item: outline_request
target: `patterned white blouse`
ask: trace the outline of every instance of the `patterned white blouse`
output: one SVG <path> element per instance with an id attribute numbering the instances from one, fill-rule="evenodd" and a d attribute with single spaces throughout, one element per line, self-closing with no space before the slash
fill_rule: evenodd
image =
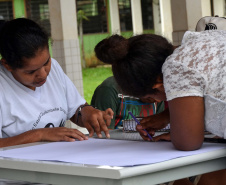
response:
<path id="1" fill-rule="evenodd" d="M 195 32 L 191 32 L 189 31 L 185 33 L 181 46 L 175 50 L 173 54 L 168 57 L 162 68 L 164 79 L 164 85 L 168 101 L 178 97 L 195 96 L 204 97 L 205 105 L 205 129 L 214 134 L 226 138 L 226 31 L 222 31 L 210 30 L 211 31 Z"/>

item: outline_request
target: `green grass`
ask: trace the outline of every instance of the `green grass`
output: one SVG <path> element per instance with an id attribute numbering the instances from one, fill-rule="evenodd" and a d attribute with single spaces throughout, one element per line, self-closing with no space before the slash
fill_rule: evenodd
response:
<path id="1" fill-rule="evenodd" d="M 90 104 L 94 91 L 98 85 L 99 85 L 108 77 L 113 75 L 111 69 L 111 67 L 100 67 L 96 68 L 86 68 L 82 70 L 83 76 L 83 81 L 84 97 L 87 102 L 88 103 Z"/>

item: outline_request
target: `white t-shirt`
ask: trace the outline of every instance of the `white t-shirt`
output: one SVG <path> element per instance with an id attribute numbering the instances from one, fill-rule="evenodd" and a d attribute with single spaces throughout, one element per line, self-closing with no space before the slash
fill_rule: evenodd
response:
<path id="1" fill-rule="evenodd" d="M 204 97 L 205 105 L 205 126 L 207 130 L 221 137 L 226 138 L 226 31 L 221 31 L 209 30 L 211 31 L 195 32 L 186 32 L 182 42 L 182 45 L 173 52 L 166 60 L 162 68 L 164 79 L 164 86 L 167 98 L 168 101 L 178 97 L 195 96 Z"/>
<path id="2" fill-rule="evenodd" d="M 11 137 L 25 132 L 34 129 L 49 127 L 55 127 L 64 126 L 66 120 L 69 120 L 75 113 L 78 107 L 86 102 L 81 96 L 72 82 L 65 74 L 60 66 L 56 60 L 52 59 L 51 68 L 49 75 L 45 84 L 40 87 L 36 87 L 36 90 L 34 91 L 26 87 L 13 78 L 11 73 L 5 69 L 1 64 L 0 67 L 0 127 L 1 131 L 0 134 L 0 138 Z"/>

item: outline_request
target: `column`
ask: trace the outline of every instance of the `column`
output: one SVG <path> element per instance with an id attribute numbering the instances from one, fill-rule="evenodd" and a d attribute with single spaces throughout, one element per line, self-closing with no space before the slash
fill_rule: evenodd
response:
<path id="1" fill-rule="evenodd" d="M 180 45 L 182 39 L 185 32 L 188 28 L 187 19 L 186 4 L 186 0 L 160 0 L 161 23 L 162 27 L 161 26 L 162 34 L 164 36 L 171 41 L 173 45 Z"/>
<path id="2" fill-rule="evenodd" d="M 152 7 L 153 5 L 153 14 L 154 26 L 155 34 L 159 34 L 158 35 L 162 33 L 161 24 L 161 20 L 160 9 L 160 5 L 159 0 L 153 0 Z"/>
<path id="3" fill-rule="evenodd" d="M 188 30 L 195 31 L 195 28 L 197 23 L 202 17 L 207 16 L 211 16 L 211 6 L 210 1 L 204 0 L 186 0 L 186 6 L 188 22 Z"/>
<path id="4" fill-rule="evenodd" d="M 171 4 L 171 0 L 161 0 L 159 1 L 160 5 L 161 22 L 161 25 L 162 35 L 166 37 L 171 41 L 172 41 L 172 32 L 173 28 L 172 21 L 172 17 Z"/>
<path id="5" fill-rule="evenodd" d="M 82 73 L 81 64 L 80 51 L 78 35 L 77 26 L 76 9 L 75 0 L 49 0 L 50 21 L 51 25 L 51 37 L 53 42 L 52 49 L 52 53 L 53 57 L 57 60 L 67 75 L 72 81 L 75 85 L 81 95 L 83 96 L 83 86 Z"/>
<path id="6" fill-rule="evenodd" d="M 141 5 L 141 1 L 139 0 L 131 0 L 131 4 L 132 18 L 133 31 L 133 35 L 135 35 L 142 34 L 143 32 L 142 14 Z"/>
<path id="7" fill-rule="evenodd" d="M 226 15 L 225 12 L 226 14 L 225 9 L 225 0 L 213 0 L 213 6 L 214 10 L 213 14 L 214 16 L 217 15 L 220 17 L 222 17 Z"/>
<path id="8" fill-rule="evenodd" d="M 110 14 L 111 30 L 111 34 L 119 34 L 120 36 L 121 32 L 120 27 L 119 10 L 118 5 L 118 0 L 109 0 Z"/>

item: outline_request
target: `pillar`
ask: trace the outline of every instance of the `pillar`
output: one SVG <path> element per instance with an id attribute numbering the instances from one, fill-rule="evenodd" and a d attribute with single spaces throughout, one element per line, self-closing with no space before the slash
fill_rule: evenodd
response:
<path id="1" fill-rule="evenodd" d="M 200 19 L 205 16 L 211 16 L 211 7 L 210 0 L 186 0 L 186 6 L 188 22 L 188 30 L 192 31 L 196 31 L 195 30 L 196 25 L 199 20 Z"/>
<path id="2" fill-rule="evenodd" d="M 141 0 L 131 0 L 131 4 L 132 18 L 133 31 L 133 35 L 135 35 L 142 34 L 143 32 L 142 14 L 141 5 Z"/>
<path id="3" fill-rule="evenodd" d="M 59 63 L 68 77 L 70 78 L 75 85 L 81 95 L 83 96 L 83 85 L 82 74 L 81 63 L 79 43 L 77 27 L 77 23 L 76 10 L 75 0 L 49 0 L 50 21 L 51 25 L 51 37 L 53 41 L 52 50 L 52 55 Z"/>
<path id="4" fill-rule="evenodd" d="M 222 17 L 226 16 L 225 7 L 225 0 L 213 0 L 213 12 L 214 10 L 213 14 L 214 16 L 217 15 L 220 17 Z"/>
<path id="5" fill-rule="evenodd" d="M 118 0 L 109 0 L 110 14 L 111 30 L 111 34 L 121 34 L 120 27 L 119 11 L 118 4 Z"/>
<path id="6" fill-rule="evenodd" d="M 180 45 L 182 39 L 185 32 L 188 28 L 187 19 L 186 4 L 186 0 L 160 0 L 161 23 L 161 25 L 162 35 L 166 37 L 169 41 L 171 41 L 173 45 Z"/>
<path id="7" fill-rule="evenodd" d="M 161 35 L 160 34 L 162 33 L 161 24 L 161 20 L 160 9 L 160 5 L 159 0 L 153 0 L 153 4 L 152 2 L 153 8 L 153 12 L 154 28 L 155 34 Z"/>

